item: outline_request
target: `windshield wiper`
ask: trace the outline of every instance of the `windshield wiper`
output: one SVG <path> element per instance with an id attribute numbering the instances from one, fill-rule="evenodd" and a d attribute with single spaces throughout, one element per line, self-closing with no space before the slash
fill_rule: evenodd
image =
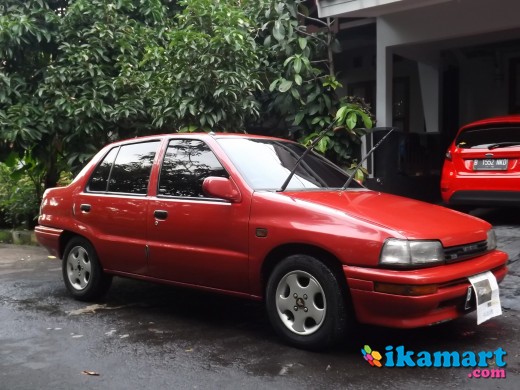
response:
<path id="1" fill-rule="evenodd" d="M 316 145 L 336 123 L 338 119 L 334 119 L 326 129 L 319 133 L 317 137 L 316 137 L 302 154 L 296 162 L 295 165 L 282 185 L 278 192 L 284 192 L 294 175 L 297 169 L 305 157 Z M 333 130 L 336 131 L 336 129 Z"/>
<path id="2" fill-rule="evenodd" d="M 516 142 L 512 141 L 514 142 L 506 142 L 496 143 L 488 146 L 488 149 L 491 150 L 498 148 L 503 147 L 511 146 L 520 145 L 520 142 Z"/>
<path id="3" fill-rule="evenodd" d="M 354 179 L 355 175 L 359 169 L 362 165 L 367 159 L 379 146 L 396 128 L 394 127 L 388 127 L 386 128 L 382 127 L 380 128 L 375 128 L 372 130 L 389 130 L 388 133 L 383 136 L 372 148 L 366 155 L 356 166 L 354 170 L 342 188 L 342 190 L 346 190 Z"/>

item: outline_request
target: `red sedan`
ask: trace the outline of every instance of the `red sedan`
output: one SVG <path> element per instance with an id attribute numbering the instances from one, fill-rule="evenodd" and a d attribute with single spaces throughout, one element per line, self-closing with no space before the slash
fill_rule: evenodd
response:
<path id="1" fill-rule="evenodd" d="M 447 151 L 442 173 L 441 184 L 441 194 L 445 203 L 451 206 L 469 207 L 478 206 L 497 206 L 520 205 L 520 115 L 516 115 L 482 120 L 471 123 L 461 128 Z"/>
<path id="2" fill-rule="evenodd" d="M 368 190 L 358 183 L 349 181 L 346 173 L 315 152 L 304 154 L 305 149 L 297 143 L 269 137 L 211 133 L 207 134 L 175 134 L 152 136 L 114 143 L 101 150 L 68 187 L 48 189 L 44 195 L 36 234 L 40 243 L 62 260 L 64 282 L 71 295 L 80 300 L 98 299 L 106 293 L 114 275 L 195 288 L 265 301 L 268 316 L 276 332 L 293 345 L 308 348 L 319 348 L 332 344 L 347 333 L 354 321 L 400 328 L 420 327 L 454 319 L 478 307 L 481 290 L 489 296 L 499 292 L 493 286 L 506 275 L 507 255 L 497 249 L 493 228 L 486 222 L 442 207 Z M 476 278 L 491 289 L 474 289 Z"/>

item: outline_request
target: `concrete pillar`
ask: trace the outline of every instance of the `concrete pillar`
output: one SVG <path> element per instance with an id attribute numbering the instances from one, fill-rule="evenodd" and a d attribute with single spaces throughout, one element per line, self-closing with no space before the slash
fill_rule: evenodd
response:
<path id="1" fill-rule="evenodd" d="M 392 117 L 393 71 L 393 54 L 391 49 L 386 44 L 390 32 L 386 23 L 379 18 L 377 21 L 377 29 L 376 68 L 376 127 L 383 127 L 392 126 Z M 367 141 L 363 142 L 362 155 L 365 156 L 374 144 L 371 136 Z M 374 176 L 373 168 L 374 166 L 373 153 L 364 164 L 370 173 L 370 177 Z"/>
<path id="2" fill-rule="evenodd" d="M 377 54 L 376 77 L 376 118 L 378 127 L 392 126 L 392 113 L 393 63 L 393 54 L 390 48 L 385 45 L 383 40 L 377 39 Z"/>
<path id="3" fill-rule="evenodd" d="M 439 122 L 440 118 L 439 105 L 440 98 L 439 97 L 440 84 L 439 67 L 439 61 L 434 62 L 430 61 L 426 62 L 418 61 L 418 67 L 423 110 L 425 120 L 426 132 L 439 132 L 440 130 Z"/>

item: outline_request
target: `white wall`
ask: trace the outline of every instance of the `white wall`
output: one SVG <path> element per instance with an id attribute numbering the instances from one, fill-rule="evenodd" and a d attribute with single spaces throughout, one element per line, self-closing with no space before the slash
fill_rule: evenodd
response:
<path id="1" fill-rule="evenodd" d="M 423 95 L 427 131 L 432 132 L 440 131 L 440 116 L 438 87 L 434 83 L 440 80 L 440 74 L 435 77 L 431 70 L 440 65 L 438 57 L 441 49 L 452 46 L 459 47 L 478 44 L 478 38 L 495 32 L 495 40 L 504 30 L 516 31 L 518 36 L 520 9 L 520 0 L 459 0 L 386 15 L 377 18 L 377 48 L 379 68 L 377 72 L 378 85 L 377 102 L 377 117 L 380 124 L 389 125 L 391 114 L 390 95 L 388 80 L 393 74 L 388 65 L 389 58 L 394 53 L 401 54 L 420 63 L 430 55 L 432 69 L 427 65 L 421 69 L 429 72 L 421 72 L 422 79 L 421 88 L 430 95 Z M 463 65 L 464 70 L 461 74 L 460 119 L 463 124 L 469 118 L 498 115 L 498 111 L 507 112 L 507 94 L 504 90 L 504 85 L 497 85 L 494 79 L 493 62 L 487 62 L 482 59 L 474 59 Z"/>
<path id="2" fill-rule="evenodd" d="M 341 15 L 347 17 L 371 17 L 378 16 L 392 12 L 396 12 L 446 1 L 454 1 L 452 0 L 317 0 L 317 5 L 319 17 L 327 17 Z"/>
<path id="3" fill-rule="evenodd" d="M 430 6 L 382 16 L 378 20 L 378 26 L 381 30 L 381 37 L 385 38 L 385 46 L 404 45 L 429 42 L 470 36 L 497 31 L 520 28 L 520 1 L 516 0 L 457 0 Z"/>

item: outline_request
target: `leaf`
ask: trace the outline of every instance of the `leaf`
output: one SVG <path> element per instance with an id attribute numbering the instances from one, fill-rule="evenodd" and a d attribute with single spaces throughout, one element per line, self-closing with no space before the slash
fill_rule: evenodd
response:
<path id="1" fill-rule="evenodd" d="M 94 371 L 87 370 L 83 370 L 81 373 L 85 375 L 94 376 L 99 376 L 100 374 Z"/>
<path id="2" fill-rule="evenodd" d="M 284 62 L 283 65 L 285 67 L 292 61 L 293 61 L 295 57 L 293 56 L 288 57 Z"/>
<path id="3" fill-rule="evenodd" d="M 323 97 L 325 104 L 328 110 L 331 110 L 332 104 L 330 97 L 328 95 L 324 94 Z"/>
<path id="4" fill-rule="evenodd" d="M 347 127 L 351 130 L 354 129 L 357 123 L 357 114 L 353 111 L 352 111 L 348 113 L 346 123 Z"/>
<path id="5" fill-rule="evenodd" d="M 358 181 L 362 182 L 364 180 L 364 176 L 365 176 L 363 172 L 360 170 L 362 169 L 358 169 L 355 174 L 354 178 Z"/>
<path id="6" fill-rule="evenodd" d="M 321 90 L 317 90 L 307 96 L 307 98 L 306 103 L 308 104 L 312 102 L 321 94 Z"/>
<path id="7" fill-rule="evenodd" d="M 315 148 L 317 150 L 321 152 L 321 153 L 325 153 L 327 149 L 330 139 L 328 136 L 324 136 L 318 143 Z"/>
<path id="8" fill-rule="evenodd" d="M 273 36 L 277 41 L 281 41 L 284 39 L 285 35 L 285 29 L 282 24 L 280 20 L 276 20 L 273 29 Z"/>
<path id="9" fill-rule="evenodd" d="M 14 152 L 10 152 L 7 158 L 4 163 L 5 163 L 8 167 L 13 168 L 18 164 L 18 155 Z"/>
<path id="10" fill-rule="evenodd" d="M 294 123 L 294 125 L 299 125 L 301 123 L 305 116 L 305 113 L 303 111 L 299 111 L 295 116 Z"/>
<path id="11" fill-rule="evenodd" d="M 371 129 L 373 125 L 372 120 L 367 114 L 361 111 L 360 113 L 359 113 L 361 117 L 364 124 L 364 127 L 367 129 Z"/>
<path id="12" fill-rule="evenodd" d="M 298 42 L 301 49 L 304 50 L 307 46 L 307 39 L 306 39 L 302 37 L 300 37 L 299 39 L 298 37 Z"/>
<path id="13" fill-rule="evenodd" d="M 293 66 L 295 73 L 299 74 L 301 70 L 302 66 L 302 61 L 300 57 L 295 57 Z"/>
<path id="14" fill-rule="evenodd" d="M 293 83 L 293 82 L 289 80 L 285 80 L 281 82 L 278 88 L 279 91 L 283 93 L 287 92 L 292 87 Z"/>
<path id="15" fill-rule="evenodd" d="M 336 121 L 337 119 L 338 124 L 340 124 L 344 123 L 346 116 L 348 107 L 346 106 L 342 106 L 337 112 L 335 116 Z"/>
<path id="16" fill-rule="evenodd" d="M 301 85 L 303 81 L 301 76 L 298 74 L 296 74 L 295 77 L 295 82 L 297 85 Z"/>
<path id="17" fill-rule="evenodd" d="M 280 79 L 277 79 L 275 80 L 271 83 L 269 87 L 269 91 L 272 92 L 274 91 L 277 85 L 280 81 Z"/>

